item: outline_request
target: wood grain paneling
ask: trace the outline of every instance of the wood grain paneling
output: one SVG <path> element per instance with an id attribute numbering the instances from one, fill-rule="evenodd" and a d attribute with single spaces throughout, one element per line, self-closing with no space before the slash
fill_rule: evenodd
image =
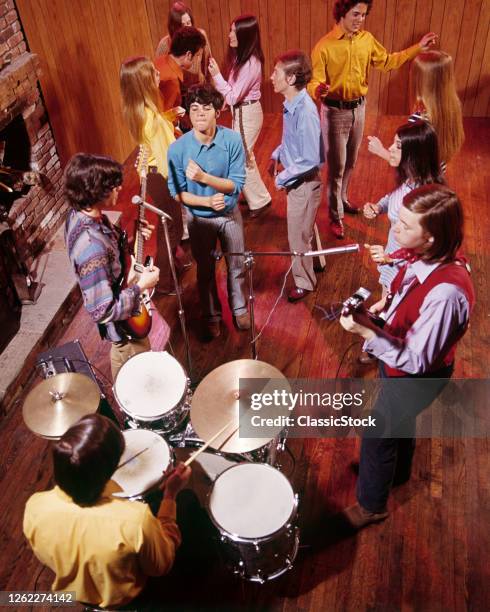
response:
<path id="1" fill-rule="evenodd" d="M 105 152 L 123 160 L 134 146 L 121 119 L 118 72 L 121 60 L 134 53 L 152 55 L 159 40 L 165 33 L 170 0 L 57 0 L 16 0 L 30 49 L 40 55 L 43 67 L 41 86 L 63 161 L 78 150 Z M 387 49 L 397 51 L 417 41 L 426 32 L 432 30 L 439 34 L 441 47 L 454 57 L 458 89 L 466 116 L 488 116 L 490 112 L 490 0 L 376 0 L 365 25 Z M 263 101 L 265 111 L 279 111 L 282 99 L 273 93 L 269 81 L 274 57 L 287 49 L 299 48 L 309 53 L 318 39 L 333 26 L 333 0 L 188 0 L 197 26 L 206 29 L 214 56 L 221 65 L 226 54 L 230 21 L 242 13 L 254 13 L 259 18 L 265 55 Z M 406 114 L 408 110 L 408 65 L 387 75 L 371 70 L 368 111 L 375 114 Z M 82 107 L 84 119 L 82 127 L 80 120 Z"/>

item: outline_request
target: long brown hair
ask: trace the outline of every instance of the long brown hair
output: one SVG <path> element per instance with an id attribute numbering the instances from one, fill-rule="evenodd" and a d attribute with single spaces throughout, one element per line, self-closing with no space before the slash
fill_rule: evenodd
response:
<path id="1" fill-rule="evenodd" d="M 155 79 L 156 70 L 150 58 L 142 56 L 126 59 L 122 64 L 120 70 L 120 85 L 122 98 L 124 118 L 134 139 L 139 143 L 143 142 L 143 131 L 145 120 L 145 107 L 158 114 L 161 109 L 161 100 Z"/>
<path id="2" fill-rule="evenodd" d="M 264 55 L 262 50 L 258 20 L 253 14 L 244 14 L 232 21 L 231 25 L 235 25 L 235 29 L 238 45 L 235 49 L 229 46 L 227 56 L 225 63 L 224 75 L 227 80 L 232 73 L 238 74 L 243 65 L 253 56 L 257 58 L 263 66 L 264 62 Z"/>
<path id="3" fill-rule="evenodd" d="M 461 103 L 457 95 L 454 74 L 453 61 L 450 55 L 440 50 L 432 50 L 418 55 L 412 62 L 411 75 L 411 87 L 414 104 L 422 103 L 437 134 L 441 159 L 448 162 L 460 148 L 464 140 L 464 134 Z"/>
<path id="4" fill-rule="evenodd" d="M 176 31 L 182 27 L 182 17 L 184 14 L 188 14 L 190 18 L 192 26 L 194 26 L 194 20 L 191 9 L 182 2 L 174 2 L 171 6 L 169 12 L 167 25 L 170 38 L 173 36 Z"/>
<path id="5" fill-rule="evenodd" d="M 433 239 L 420 258 L 428 262 L 449 262 L 454 260 L 463 241 L 464 217 L 461 203 L 456 194 L 446 186 L 433 183 L 424 185 L 408 193 L 403 200 L 403 206 L 412 212 L 422 215 L 419 222 L 424 231 L 429 234 Z"/>

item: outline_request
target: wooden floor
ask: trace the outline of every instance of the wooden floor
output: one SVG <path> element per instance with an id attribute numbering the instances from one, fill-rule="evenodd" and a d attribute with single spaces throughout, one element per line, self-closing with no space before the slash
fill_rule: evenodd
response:
<path id="1" fill-rule="evenodd" d="M 412 481 L 394 492 L 389 502 L 390 518 L 355 535 L 341 530 L 334 514 L 355 500 L 355 474 L 351 466 L 358 456 L 358 439 L 295 439 L 288 444 L 295 461 L 286 456 L 283 463 L 300 498 L 301 549 L 292 572 L 264 586 L 241 582 L 220 566 L 203 511 L 193 508 L 190 496 L 184 495 L 184 543 L 182 555 L 172 574 L 154 583 L 155 609 L 176 610 L 318 611 L 343 610 L 373 610 L 482 611 L 490 608 L 489 552 L 490 548 L 490 458 L 488 440 L 419 440 Z M 343 331 L 338 324 L 325 321 L 319 307 L 344 299 L 361 284 L 378 293 L 377 274 L 366 254 L 329 257 L 326 271 L 318 277 L 318 290 L 304 301 L 293 306 L 282 297 L 258 343 L 259 358 L 279 368 L 287 377 L 334 378 L 343 354 L 356 338 Z M 1 499 L 0 506 L 1 590 L 47 590 L 53 577 L 33 556 L 22 535 L 22 511 L 30 494 L 51 486 L 49 443 L 32 435 L 23 425 L 20 404 L 0 421 Z M 466 250 L 471 260 L 478 299 L 471 325 L 459 349 L 456 376 L 464 378 L 485 378 L 489 376 L 489 242 L 490 210 L 488 205 L 490 120 L 466 120 L 466 142 L 460 154 L 448 167 L 448 181 L 461 197 L 466 211 Z M 198 315 L 194 265 L 183 277 L 185 313 L 189 324 L 195 378 L 200 379 L 221 364 L 251 356 L 248 335 L 235 331 L 226 305 L 223 336 L 206 345 L 197 340 Z M 270 177 L 266 179 L 274 199 L 272 210 L 260 220 L 250 220 L 243 208 L 247 249 L 278 250 L 287 248 L 284 195 L 273 192 Z M 383 162 L 369 154 L 364 144 L 352 182 L 351 201 L 357 204 L 376 200 L 393 186 L 392 170 Z M 285 258 L 258 258 L 255 269 L 257 327 L 262 328 L 276 299 L 290 262 Z M 58 345 L 79 337 L 89 357 L 105 377 L 109 377 L 108 346 L 99 341 L 94 327 L 82 308 L 68 327 L 60 331 Z M 388 228 L 383 220 L 368 222 L 360 216 L 346 218 L 347 234 L 343 243 L 384 242 Z M 281 116 L 269 115 L 266 119 L 256 153 L 263 175 L 270 152 L 280 139 Z M 172 329 L 171 346 L 180 363 L 186 364 L 174 297 L 157 298 L 158 308 Z M 388 145 L 403 117 L 370 118 L 365 134 L 377 134 Z M 358 344 L 348 350 L 339 373 L 341 377 L 375 377 L 375 369 L 357 365 Z M 328 232 L 326 208 L 323 204 L 318 221 L 325 247 L 339 244 Z M 152 339 L 154 349 L 160 348 L 164 332 L 162 324 L 156 324 Z M 135 180 L 129 171 L 122 198 L 127 198 L 135 188 Z M 226 296 L 225 273 L 220 263 L 219 276 L 220 294 Z"/>

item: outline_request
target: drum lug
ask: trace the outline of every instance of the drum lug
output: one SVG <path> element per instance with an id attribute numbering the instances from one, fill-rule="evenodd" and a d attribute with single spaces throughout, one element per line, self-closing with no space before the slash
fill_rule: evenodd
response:
<path id="1" fill-rule="evenodd" d="M 259 584 L 264 584 L 266 581 L 266 577 L 265 579 L 262 575 L 262 570 L 258 569 L 257 572 L 257 582 L 259 582 Z"/>
<path id="2" fill-rule="evenodd" d="M 260 546 L 257 541 L 254 541 L 253 544 L 255 548 L 256 552 L 260 552 Z"/>

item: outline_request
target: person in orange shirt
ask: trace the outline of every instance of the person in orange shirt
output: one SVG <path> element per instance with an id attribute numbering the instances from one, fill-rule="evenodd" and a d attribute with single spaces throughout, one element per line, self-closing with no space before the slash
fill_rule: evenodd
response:
<path id="1" fill-rule="evenodd" d="M 24 516 L 23 531 L 38 559 L 53 570 L 55 576 L 52 591 L 75 591 L 77 600 L 85 603 L 105 607 L 126 605 L 143 591 L 148 576 L 160 576 L 169 572 L 172 567 L 177 549 L 181 542 L 181 534 L 176 522 L 176 495 L 187 483 L 192 470 L 181 463 L 167 475 L 162 486 L 163 499 L 155 517 L 147 504 L 114 496 L 121 489 L 111 478 L 119 464 L 125 445 L 123 434 L 112 421 L 98 414 L 84 417 L 70 428 L 52 448 L 55 487 L 51 490 L 33 494 L 27 502 Z"/>
<path id="2" fill-rule="evenodd" d="M 166 111 L 176 107 L 182 106 L 182 84 L 184 80 L 184 70 L 188 70 L 192 67 L 194 62 L 201 57 L 206 44 L 206 40 L 202 33 L 197 29 L 190 26 L 179 28 L 172 36 L 169 53 L 156 57 L 154 63 L 156 68 L 160 75 L 159 87 L 162 99 L 163 109 Z"/>
<path id="3" fill-rule="evenodd" d="M 332 30 L 317 42 L 312 52 L 312 63 L 313 75 L 307 89 L 312 97 L 321 103 L 321 122 L 329 174 L 328 185 L 328 199 L 332 233 L 339 239 L 344 238 L 343 217 L 345 212 L 356 214 L 360 211 L 348 202 L 348 186 L 362 139 L 365 117 L 365 99 L 368 89 L 368 74 L 370 65 L 385 72 L 398 68 L 421 52 L 428 50 L 437 37 L 434 33 L 425 34 L 418 43 L 398 53 L 390 53 L 368 32 L 362 29 L 364 21 L 372 6 L 373 0 L 336 0 L 333 11 L 336 24 Z"/>

